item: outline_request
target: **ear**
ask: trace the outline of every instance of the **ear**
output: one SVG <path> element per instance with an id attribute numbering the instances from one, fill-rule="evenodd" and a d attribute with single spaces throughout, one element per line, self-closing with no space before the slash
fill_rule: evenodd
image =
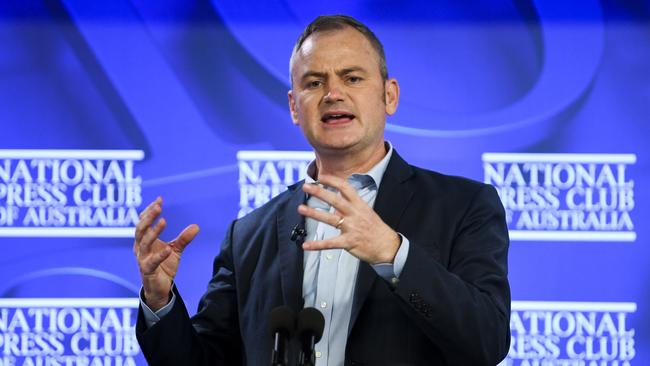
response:
<path id="1" fill-rule="evenodd" d="M 296 107 L 296 105 L 292 90 L 288 90 L 288 100 L 291 117 L 294 125 L 298 125 L 299 124 L 298 117 L 298 113 Z"/>
<path id="2" fill-rule="evenodd" d="M 389 115 L 393 115 L 396 111 L 398 106 L 399 98 L 400 91 L 398 81 L 394 78 L 389 78 L 385 83 L 385 90 L 386 112 Z"/>

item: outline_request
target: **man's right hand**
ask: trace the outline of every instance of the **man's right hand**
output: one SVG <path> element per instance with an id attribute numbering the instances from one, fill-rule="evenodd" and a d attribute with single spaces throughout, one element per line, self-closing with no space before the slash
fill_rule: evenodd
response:
<path id="1" fill-rule="evenodd" d="M 194 224 L 188 226 L 179 234 L 177 238 L 167 243 L 158 238 L 166 225 L 165 218 L 161 218 L 153 225 L 154 221 L 159 217 L 162 211 L 162 198 L 160 196 L 140 214 L 140 220 L 136 227 L 134 245 L 133 249 L 136 256 L 143 284 L 145 302 L 154 312 L 165 306 L 169 301 L 172 282 L 177 272 L 181 254 L 185 248 L 199 232 L 199 227 Z"/>

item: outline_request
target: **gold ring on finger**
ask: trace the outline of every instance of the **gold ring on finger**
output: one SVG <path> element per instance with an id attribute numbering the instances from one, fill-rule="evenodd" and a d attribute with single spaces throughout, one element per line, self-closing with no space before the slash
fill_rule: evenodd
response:
<path id="1" fill-rule="evenodd" d="M 343 217 L 341 217 L 339 221 L 336 223 L 335 228 L 337 229 L 341 229 L 339 228 L 343 225 L 345 218 Z"/>

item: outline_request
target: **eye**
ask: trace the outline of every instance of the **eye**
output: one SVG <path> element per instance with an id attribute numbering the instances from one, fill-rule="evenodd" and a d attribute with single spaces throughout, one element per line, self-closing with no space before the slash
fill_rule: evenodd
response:
<path id="1" fill-rule="evenodd" d="M 351 76 L 347 79 L 350 83 L 354 84 L 358 83 L 363 80 L 361 77 L 357 76 Z"/>
<path id="2" fill-rule="evenodd" d="M 306 83 L 306 87 L 309 89 L 314 89 L 319 87 L 323 84 L 321 80 L 311 80 Z"/>

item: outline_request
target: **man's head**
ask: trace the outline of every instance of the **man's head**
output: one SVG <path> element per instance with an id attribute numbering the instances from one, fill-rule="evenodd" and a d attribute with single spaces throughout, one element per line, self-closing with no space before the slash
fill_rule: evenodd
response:
<path id="1" fill-rule="evenodd" d="M 291 60 L 291 70 L 292 88 L 288 93 L 291 116 L 295 124 L 300 126 L 304 134 L 317 153 L 338 153 L 367 155 L 367 151 L 376 151 L 383 148 L 383 137 L 386 115 L 391 115 L 396 111 L 399 94 L 399 89 L 396 79 L 388 79 L 383 48 L 377 37 L 366 27 L 349 16 L 320 16 L 308 26 L 296 43 Z"/>

